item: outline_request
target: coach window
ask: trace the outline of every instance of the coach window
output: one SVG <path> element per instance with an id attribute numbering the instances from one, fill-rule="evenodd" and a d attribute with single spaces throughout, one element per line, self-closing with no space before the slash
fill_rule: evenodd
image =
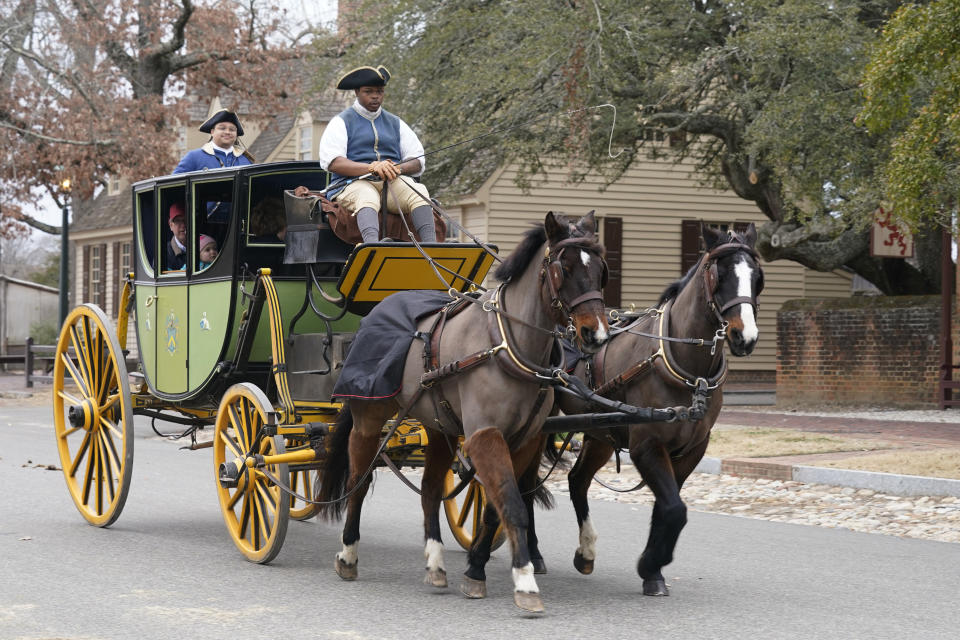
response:
<path id="1" fill-rule="evenodd" d="M 150 189 L 136 194 L 137 212 L 137 224 L 139 253 L 141 257 L 138 268 L 138 275 L 150 277 L 154 276 L 157 270 L 156 231 L 157 222 L 154 204 L 154 191 Z"/>
<path id="2" fill-rule="evenodd" d="M 159 249 L 159 256 L 162 267 L 161 274 L 167 276 L 184 276 L 186 260 L 187 244 L 186 240 L 189 236 L 189 215 L 186 205 L 186 189 L 184 184 L 162 187 L 159 192 L 160 236 L 162 243 Z M 186 227 L 186 236 L 179 238 L 174 238 L 174 229 L 178 228 L 176 222 L 171 223 L 172 219 L 176 219 L 181 211 L 183 215 L 183 223 Z"/>
<path id="3" fill-rule="evenodd" d="M 191 245 L 194 250 L 194 272 L 201 270 L 199 252 L 201 240 L 208 241 L 201 236 L 212 238 L 218 247 L 217 261 L 224 248 L 230 225 L 235 217 L 243 214 L 234 210 L 233 199 L 234 179 L 211 180 L 193 183 L 193 225 L 189 234 Z"/>

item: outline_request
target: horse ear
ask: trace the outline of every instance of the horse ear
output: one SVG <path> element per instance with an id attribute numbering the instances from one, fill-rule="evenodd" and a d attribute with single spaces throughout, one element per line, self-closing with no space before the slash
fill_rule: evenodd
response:
<path id="1" fill-rule="evenodd" d="M 596 231 L 595 210 L 592 210 L 580 219 L 576 226 L 581 235 L 594 235 Z"/>
<path id="2" fill-rule="evenodd" d="M 715 246 L 721 243 L 723 235 L 721 232 L 706 224 L 705 222 L 701 221 L 701 233 L 707 252 Z"/>
<path id="3" fill-rule="evenodd" d="M 545 216 L 544 226 L 548 240 L 552 244 L 558 241 L 569 237 L 570 233 L 570 225 L 565 216 L 551 211 Z"/>
<path id="4" fill-rule="evenodd" d="M 746 229 L 743 235 L 744 240 L 749 247 L 754 247 L 757 239 L 757 233 L 756 228 L 754 223 L 750 223 Z"/>

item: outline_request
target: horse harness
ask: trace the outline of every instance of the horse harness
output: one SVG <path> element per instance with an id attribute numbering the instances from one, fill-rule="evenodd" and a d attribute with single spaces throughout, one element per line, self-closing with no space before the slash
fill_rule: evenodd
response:
<path id="1" fill-rule="evenodd" d="M 502 283 L 493 293 L 491 299 L 484 302 L 464 296 L 440 310 L 429 332 L 417 332 L 416 336 L 424 341 L 424 373 L 421 377 L 420 387 L 410 407 L 424 390 L 430 390 L 435 410 L 435 423 L 445 432 L 444 423 L 440 418 L 441 414 L 462 434 L 464 426 L 445 396 L 439 382 L 474 368 L 492 358 L 505 373 L 522 381 L 539 383 L 537 397 L 518 434 L 525 433 L 542 408 L 552 385 L 556 383 L 554 372 L 562 366 L 562 352 L 555 331 L 549 331 L 553 336 L 550 365 L 547 369 L 531 362 L 518 351 L 509 325 L 504 323 L 504 317 L 538 329 L 543 330 L 506 313 L 503 292 L 507 283 Z M 466 308 L 470 302 L 480 304 L 484 311 L 492 311 L 494 317 L 488 319 L 488 328 L 492 347 L 471 354 L 461 359 L 441 366 L 439 362 L 441 336 L 447 320 Z M 546 248 L 540 274 L 541 294 L 553 320 L 560 325 L 566 322 L 572 327 L 571 312 L 579 305 L 590 300 L 603 299 L 600 290 L 587 291 L 568 303 L 561 299 L 559 291 L 563 283 L 563 268 L 560 260 L 565 249 L 574 246 L 587 250 L 581 238 L 566 238 Z M 607 280 L 607 267 L 604 261 L 600 288 Z"/>

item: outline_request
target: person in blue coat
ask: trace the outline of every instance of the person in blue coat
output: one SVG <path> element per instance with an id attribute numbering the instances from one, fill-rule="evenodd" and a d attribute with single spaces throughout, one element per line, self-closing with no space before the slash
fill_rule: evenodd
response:
<path id="1" fill-rule="evenodd" d="M 173 171 L 174 174 L 195 171 L 252 164 L 252 156 L 240 147 L 239 137 L 243 135 L 243 128 L 236 113 L 224 108 L 210 116 L 199 128 L 200 131 L 211 135 L 210 140 L 201 147 L 190 151 L 183 157 Z"/>

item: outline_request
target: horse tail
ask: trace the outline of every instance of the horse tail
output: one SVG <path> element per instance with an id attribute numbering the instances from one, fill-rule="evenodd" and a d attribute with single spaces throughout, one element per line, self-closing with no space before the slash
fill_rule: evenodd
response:
<path id="1" fill-rule="evenodd" d="M 544 509 L 553 509 L 556 505 L 555 501 L 551 492 L 547 489 L 546 485 L 541 483 L 541 479 L 538 477 L 538 485 L 533 495 L 534 502 Z"/>
<path id="2" fill-rule="evenodd" d="M 330 521 L 341 519 L 346 503 L 343 499 L 350 470 L 349 459 L 349 439 L 354 426 L 353 416 L 349 404 L 345 401 L 337 417 L 333 431 L 329 438 L 322 474 L 320 480 L 320 489 L 318 499 L 321 503 L 318 514 L 320 518 Z"/>

